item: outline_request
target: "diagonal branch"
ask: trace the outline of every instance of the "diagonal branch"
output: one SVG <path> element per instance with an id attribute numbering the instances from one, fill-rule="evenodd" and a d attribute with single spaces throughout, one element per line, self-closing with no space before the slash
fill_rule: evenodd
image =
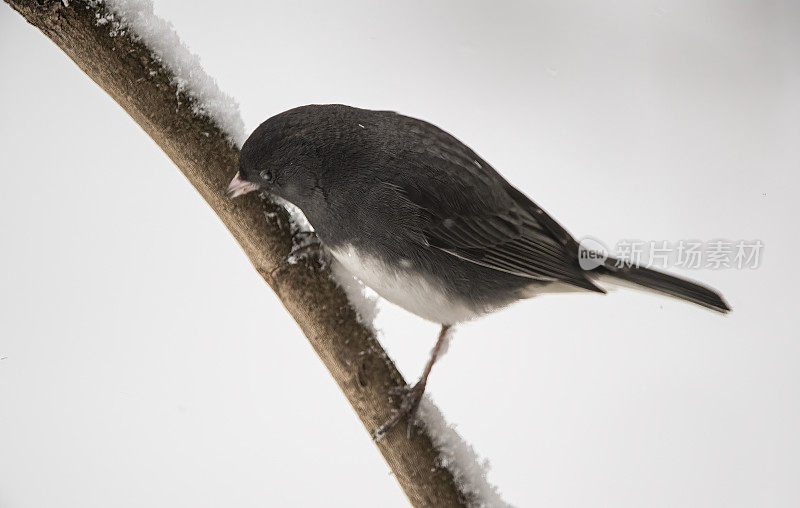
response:
<path id="1" fill-rule="evenodd" d="M 257 271 L 278 295 L 286 309 L 295 319 L 368 431 L 372 431 L 391 417 L 399 401 L 386 395 L 405 388 L 404 380 L 384 351 L 370 328 L 362 324 L 344 292 L 330 277 L 328 269 L 316 261 L 287 262 L 294 242 L 287 209 L 250 195 L 232 202 L 225 197 L 225 187 L 235 171 L 238 153 L 230 133 L 223 130 L 217 117 L 213 119 L 198 106 L 198 99 L 179 85 L 175 75 L 136 34 L 97 20 L 109 20 L 109 9 L 98 1 L 6 0 L 13 8 L 54 42 L 93 80 L 111 96 L 149 135 L 170 158 L 213 209 L 238 242 Z M 478 492 L 487 487 L 474 488 L 455 469 L 446 467 L 454 454 L 437 448 L 442 439 L 425 428 L 420 429 L 407 439 L 405 425 L 399 425 L 376 444 L 413 506 L 464 506 L 483 503 Z M 437 425 L 445 425 L 439 416 Z M 424 412 L 436 411 L 429 406 Z"/>

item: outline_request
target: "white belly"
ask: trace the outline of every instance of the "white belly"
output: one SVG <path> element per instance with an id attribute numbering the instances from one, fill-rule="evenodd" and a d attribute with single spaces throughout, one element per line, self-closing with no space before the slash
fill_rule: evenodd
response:
<path id="1" fill-rule="evenodd" d="M 452 324 L 477 318 L 479 314 L 464 302 L 450 298 L 441 290 L 413 271 L 410 262 L 408 268 L 401 266 L 396 267 L 390 266 L 375 258 L 359 252 L 351 245 L 347 245 L 342 248 L 330 251 L 335 259 L 351 273 L 383 298 L 424 319 L 442 324 Z"/>

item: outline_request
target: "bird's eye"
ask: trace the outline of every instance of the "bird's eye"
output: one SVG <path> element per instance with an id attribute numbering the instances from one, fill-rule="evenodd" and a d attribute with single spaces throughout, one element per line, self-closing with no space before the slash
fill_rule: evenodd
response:
<path id="1" fill-rule="evenodd" d="M 268 182 L 272 182 L 273 178 L 273 174 L 272 171 L 268 170 L 262 170 L 260 173 L 261 178 Z"/>

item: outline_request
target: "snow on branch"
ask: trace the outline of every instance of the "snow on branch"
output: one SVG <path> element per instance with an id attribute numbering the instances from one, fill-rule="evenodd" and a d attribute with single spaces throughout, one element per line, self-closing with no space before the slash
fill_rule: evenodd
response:
<path id="1" fill-rule="evenodd" d="M 471 445 L 460 436 L 453 425 L 448 424 L 441 411 L 433 402 L 429 396 L 425 395 L 419 406 L 419 415 L 440 454 L 440 458 L 442 465 L 450 470 L 461 490 L 465 492 L 473 502 L 476 507 L 487 508 L 509 508 L 513 506 L 503 500 L 497 487 L 488 481 L 490 466 L 488 459 L 482 459 Z"/>
<path id="2" fill-rule="evenodd" d="M 121 35 L 128 30 L 133 38 L 141 42 L 152 51 L 153 57 L 171 72 L 177 89 L 194 99 L 192 105 L 194 112 L 211 118 L 235 146 L 240 147 L 246 138 L 244 123 L 240 114 L 239 103 L 219 88 L 215 79 L 206 73 L 201 64 L 200 57 L 190 51 L 188 47 L 180 38 L 170 22 L 155 15 L 152 0 L 94 0 L 89 3 L 95 6 L 105 5 L 106 9 L 104 14 L 99 9 L 96 16 L 98 25 L 109 24 L 111 35 Z"/>

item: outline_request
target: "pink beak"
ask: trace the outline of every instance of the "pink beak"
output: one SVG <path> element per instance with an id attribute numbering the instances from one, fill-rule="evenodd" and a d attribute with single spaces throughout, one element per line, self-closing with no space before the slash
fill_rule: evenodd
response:
<path id="1" fill-rule="evenodd" d="M 258 185 L 247 181 L 241 178 L 240 172 L 237 172 L 235 176 L 230 183 L 227 189 L 227 193 L 230 198 L 234 198 L 249 193 L 258 189 Z"/>

